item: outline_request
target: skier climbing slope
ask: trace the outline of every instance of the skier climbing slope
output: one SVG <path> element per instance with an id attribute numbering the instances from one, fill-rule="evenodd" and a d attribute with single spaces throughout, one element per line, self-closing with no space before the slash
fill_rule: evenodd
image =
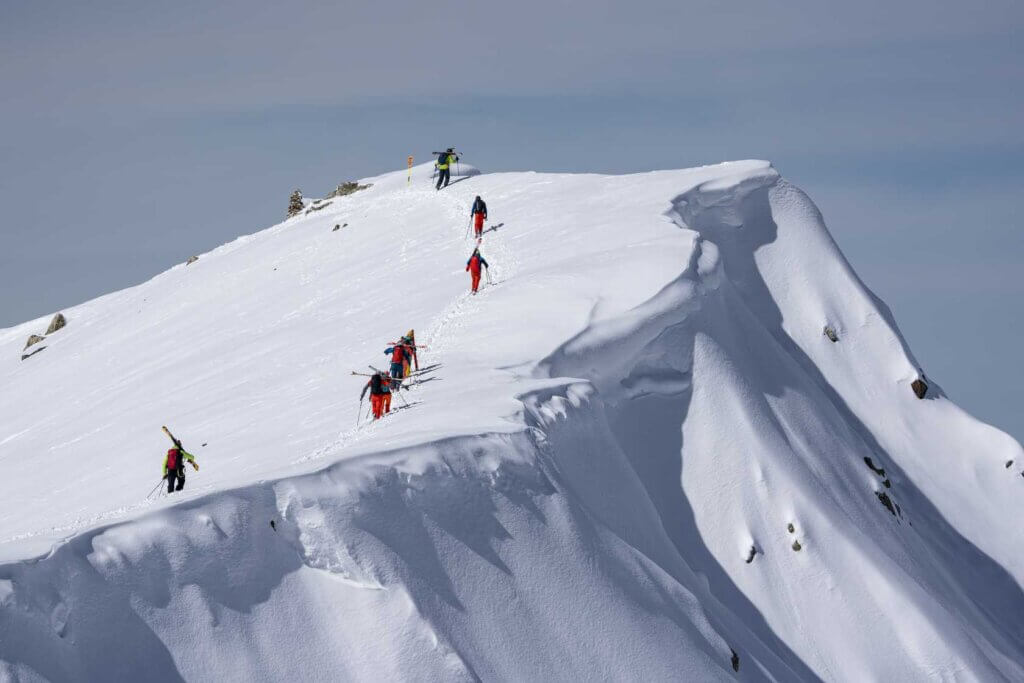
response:
<path id="1" fill-rule="evenodd" d="M 471 293 L 475 295 L 477 293 L 481 275 L 481 267 L 485 269 L 489 269 L 489 265 L 480 253 L 479 248 L 475 248 L 467 262 L 465 270 L 471 274 Z"/>

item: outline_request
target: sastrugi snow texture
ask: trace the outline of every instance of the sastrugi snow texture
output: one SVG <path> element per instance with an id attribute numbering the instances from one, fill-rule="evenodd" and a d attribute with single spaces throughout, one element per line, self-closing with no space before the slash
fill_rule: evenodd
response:
<path id="1" fill-rule="evenodd" d="M 774 680 L 781 681 L 1024 680 L 1024 452 L 1012 438 L 962 412 L 918 366 L 888 310 L 853 274 L 812 202 L 765 162 L 745 161 L 695 169 L 629 175 L 479 174 L 465 163 L 449 188 L 435 192 L 426 166 L 359 181 L 372 187 L 228 244 L 138 286 L 63 311 L 68 325 L 22 361 L 24 339 L 46 326 L 45 318 L 0 331 L 0 681 L 451 680 Z M 364 371 L 387 364 L 384 348 L 414 327 L 422 364 L 443 364 L 402 395 L 408 403 L 380 422 L 356 424 Z M 167 448 L 166 423 L 201 464 L 180 494 L 151 496 Z M 469 208 L 476 194 L 487 200 L 491 218 L 481 248 L 492 269 L 479 295 L 468 294 Z M 928 386 L 921 400 L 910 386 L 920 378 Z"/>

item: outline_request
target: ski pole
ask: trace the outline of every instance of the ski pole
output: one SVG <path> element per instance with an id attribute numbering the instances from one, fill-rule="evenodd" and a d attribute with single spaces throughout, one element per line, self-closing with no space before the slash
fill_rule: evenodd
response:
<path id="1" fill-rule="evenodd" d="M 149 493 L 146 498 L 149 499 L 153 494 L 153 493 L 157 491 L 160 486 L 164 481 L 164 477 L 161 477 L 157 484 Z"/>
<path id="2" fill-rule="evenodd" d="M 361 408 L 363 401 L 362 397 L 360 400 L 359 407 L 357 411 L 357 416 L 356 425 L 357 427 L 360 423 L 361 414 Z"/>
<path id="3" fill-rule="evenodd" d="M 490 285 L 492 284 L 491 277 L 489 272 L 489 268 L 485 268 L 486 275 L 487 279 L 487 283 Z"/>
<path id="4" fill-rule="evenodd" d="M 470 234 L 470 230 L 472 226 L 473 216 L 471 215 L 469 219 L 469 221 L 467 225 L 466 238 L 469 238 Z"/>
<path id="5" fill-rule="evenodd" d="M 405 407 L 409 407 L 408 403 L 404 398 L 399 391 L 397 394 L 399 398 L 402 402 Z"/>

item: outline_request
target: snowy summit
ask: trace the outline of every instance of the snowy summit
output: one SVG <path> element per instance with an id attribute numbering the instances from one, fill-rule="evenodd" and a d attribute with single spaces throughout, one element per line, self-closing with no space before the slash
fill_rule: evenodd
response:
<path id="1" fill-rule="evenodd" d="M 290 219 L 171 268 L 148 282 L 63 311 L 65 326 L 44 335 L 51 316 L 0 331 L 0 681 L 444 680 L 791 681 L 1024 680 L 1024 454 L 1016 440 L 960 411 L 913 357 L 889 311 L 852 272 L 810 199 L 763 161 L 744 161 L 693 169 L 615 176 L 520 173 L 483 174 L 461 162 L 447 188 L 435 190 L 428 165 L 358 181 L 362 189 L 302 205 Z M 391 412 L 374 421 L 359 394 L 411 331 L 420 369 L 392 391 Z M 181 490 L 167 494 L 162 465 L 170 447 L 165 424 L 195 461 Z M 477 196 L 486 202 L 479 293 L 470 293 L 471 209 Z"/>

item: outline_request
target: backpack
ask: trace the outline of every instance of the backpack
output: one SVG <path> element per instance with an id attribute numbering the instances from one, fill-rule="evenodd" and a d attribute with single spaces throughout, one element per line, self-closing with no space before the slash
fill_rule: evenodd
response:
<path id="1" fill-rule="evenodd" d="M 168 471 L 174 471 L 180 468 L 178 467 L 183 465 L 178 448 L 173 448 L 168 450 L 167 457 L 167 467 Z"/>
<path id="2" fill-rule="evenodd" d="M 370 389 L 371 395 L 378 395 L 382 393 L 382 380 L 380 374 L 374 374 L 370 381 L 371 385 Z"/>

